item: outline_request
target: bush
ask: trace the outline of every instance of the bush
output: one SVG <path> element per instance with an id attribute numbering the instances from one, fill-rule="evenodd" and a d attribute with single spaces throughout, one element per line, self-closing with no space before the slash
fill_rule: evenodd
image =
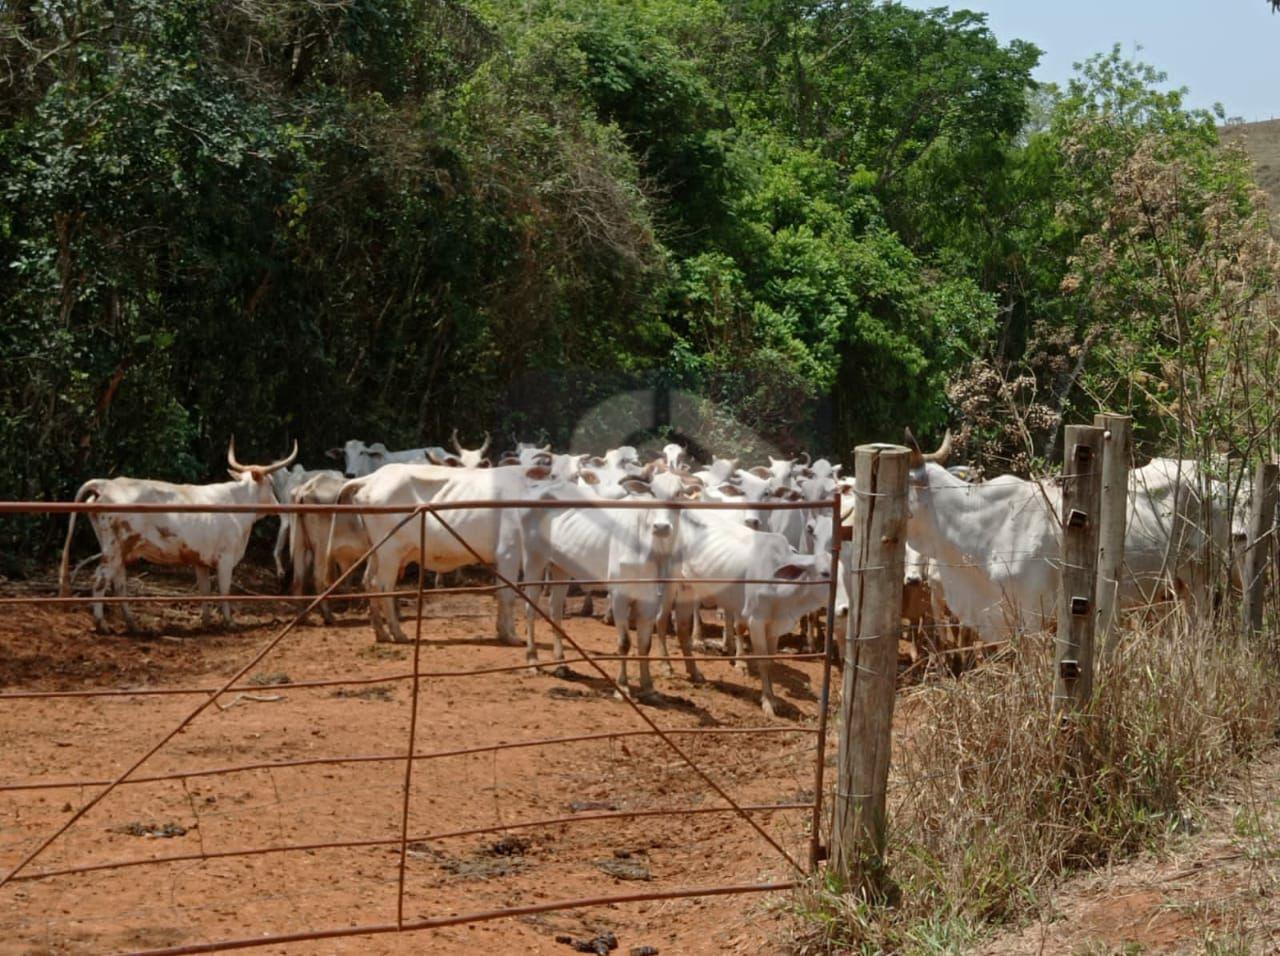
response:
<path id="1" fill-rule="evenodd" d="M 1052 717 L 1052 640 L 1037 635 L 1008 645 L 995 659 L 957 681 L 921 688 L 902 698 L 890 785 L 888 869 L 898 891 L 891 906 L 874 906 L 826 882 L 799 895 L 803 949 L 877 952 L 954 947 L 996 924 L 1018 919 L 1034 909 L 1044 890 L 1063 873 L 1113 862 L 1194 825 L 1197 801 L 1273 740 L 1280 714 L 1276 659 L 1271 648 L 1242 636 L 1234 626 L 1194 627 L 1181 617 L 1160 624 L 1133 626 L 1115 659 L 1099 669 L 1091 708 L 1061 723 Z"/>

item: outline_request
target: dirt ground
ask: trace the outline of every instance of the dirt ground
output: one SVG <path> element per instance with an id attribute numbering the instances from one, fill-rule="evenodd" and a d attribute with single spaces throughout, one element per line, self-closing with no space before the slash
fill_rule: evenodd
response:
<path id="1" fill-rule="evenodd" d="M 1273 751 L 1250 766 L 1234 784 L 1216 795 L 1188 832 L 1168 846 L 1116 866 L 1065 880 L 1046 900 L 1041 918 L 1031 925 L 999 935 L 979 950 L 986 956 L 1012 956 L 1029 953 L 1062 956 L 1081 954 L 1272 954 L 1280 952 L 1280 753 Z"/>
<path id="2" fill-rule="evenodd" d="M 12 883 L 0 890 L 0 954 L 129 951 L 224 939 L 395 921 L 404 764 L 403 760 L 235 772 L 119 787 L 42 853 L 26 872 L 135 858 L 207 853 L 274 844 L 389 839 L 396 844 L 155 864 Z M 775 850 L 733 813 L 540 825 L 481 835 L 414 841 L 406 868 L 406 921 L 547 901 L 692 886 L 789 880 L 794 872 Z M 404 754 L 412 686 L 406 681 L 342 688 L 292 688 L 298 681 L 397 674 L 411 670 L 411 647 L 375 645 L 365 616 L 352 609 L 334 627 L 302 626 L 250 673 L 263 687 L 223 697 L 142 766 L 150 773 L 344 754 Z M 410 836 L 583 813 L 718 805 L 718 798 L 672 751 L 653 738 L 627 737 L 417 761 L 412 780 Z M 0 686 L 4 691 L 219 685 L 255 654 L 288 619 L 283 605 L 240 611 L 235 629 L 205 631 L 192 609 L 144 607 L 149 637 L 97 636 L 85 611 L 20 608 L 0 609 Z M 662 953 L 763 953 L 785 951 L 786 895 L 772 894 L 618 904 L 427 931 L 269 947 L 286 953 L 573 952 L 557 935 L 585 939 L 612 931 L 621 954 L 646 945 Z M 421 683 L 417 752 L 450 750 L 532 738 L 641 729 L 641 720 L 580 662 L 567 677 L 520 672 L 428 679 Z M 0 701 L 0 782 L 109 779 L 154 745 L 201 701 L 200 696 L 125 697 Z M 812 797 L 814 741 L 811 733 L 681 736 L 678 742 L 740 803 L 804 803 Z M 423 671 L 438 672 L 520 664 L 523 650 L 495 643 L 490 599 L 442 594 L 428 600 L 421 657 Z M 705 686 L 656 672 L 662 699 L 645 710 L 665 727 L 743 727 L 765 725 L 756 681 L 725 662 L 704 663 Z M 91 785 L 56 790 L 0 792 L 0 866 L 6 871 L 98 791 Z M 772 724 L 804 731 L 813 728 L 821 667 L 813 662 L 786 662 L 774 680 L 788 713 Z M 807 860 L 808 812 L 789 810 L 753 815 L 796 859 Z M 579 616 L 568 629 L 590 652 L 615 653 L 614 630 Z M 539 628 L 541 655 L 550 659 L 549 631 Z"/>

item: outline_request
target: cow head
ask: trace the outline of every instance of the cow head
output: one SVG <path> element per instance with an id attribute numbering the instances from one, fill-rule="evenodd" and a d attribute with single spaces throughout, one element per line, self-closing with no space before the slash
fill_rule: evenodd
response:
<path id="1" fill-rule="evenodd" d="M 766 471 L 776 484 L 782 485 L 790 481 L 795 464 L 793 460 L 787 459 L 776 459 L 769 455 L 769 465 Z"/>
<path id="2" fill-rule="evenodd" d="M 681 512 L 679 508 L 658 506 L 641 514 L 655 554 L 665 561 L 675 550 Z M 666 472 L 655 476 L 646 487 L 649 494 L 659 502 L 674 502 L 688 499 L 685 483 L 675 474 Z"/>
<path id="3" fill-rule="evenodd" d="M 342 447 L 329 449 L 325 455 L 330 458 L 343 461 L 343 475 L 349 479 L 361 477 L 370 474 L 386 464 L 388 451 L 383 443 L 366 444 L 359 440 L 349 440 Z"/>
<path id="4" fill-rule="evenodd" d="M 491 443 L 491 437 L 487 431 L 484 434 L 484 440 L 481 446 L 475 449 L 465 449 L 460 445 L 457 428 L 454 428 L 451 436 L 451 440 L 457 453 L 457 460 L 462 467 L 475 468 L 490 467 L 491 464 L 486 455 Z"/>
<path id="5" fill-rule="evenodd" d="M 260 489 L 259 493 L 263 500 L 273 500 L 278 503 L 281 499 L 277 495 L 271 477 L 274 473 L 292 465 L 298 456 L 298 446 L 295 439 L 291 454 L 285 458 L 266 465 L 243 465 L 236 459 L 234 435 L 230 440 L 227 456 L 228 462 L 228 473 L 235 479 Z"/>

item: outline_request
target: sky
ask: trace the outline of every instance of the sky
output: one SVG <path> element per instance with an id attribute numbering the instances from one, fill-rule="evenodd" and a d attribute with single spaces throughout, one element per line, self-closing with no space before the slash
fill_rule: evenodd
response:
<path id="1" fill-rule="evenodd" d="M 1250 122 L 1280 117 L 1280 86 L 1276 82 L 1276 62 L 1280 55 L 1280 14 L 1273 15 L 1266 0 L 967 0 L 903 0 L 906 6 L 921 9 L 948 6 L 988 13 L 988 26 L 1003 43 L 1016 38 L 1030 41 L 1044 51 L 1035 78 L 1060 84 L 1072 75 L 1072 65 L 1119 42 L 1126 57 L 1139 59 L 1168 74 L 1170 86 L 1188 88 L 1187 106 L 1209 108 L 1220 101 L 1229 117 L 1239 116 Z"/>

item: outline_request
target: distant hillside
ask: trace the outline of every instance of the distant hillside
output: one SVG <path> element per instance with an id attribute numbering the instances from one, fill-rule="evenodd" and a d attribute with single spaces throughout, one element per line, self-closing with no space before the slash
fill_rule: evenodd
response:
<path id="1" fill-rule="evenodd" d="M 1241 142 L 1254 161 L 1257 181 L 1270 197 L 1273 223 L 1280 228 L 1280 119 L 1235 125 L 1222 128 L 1220 132 L 1224 142 Z"/>

